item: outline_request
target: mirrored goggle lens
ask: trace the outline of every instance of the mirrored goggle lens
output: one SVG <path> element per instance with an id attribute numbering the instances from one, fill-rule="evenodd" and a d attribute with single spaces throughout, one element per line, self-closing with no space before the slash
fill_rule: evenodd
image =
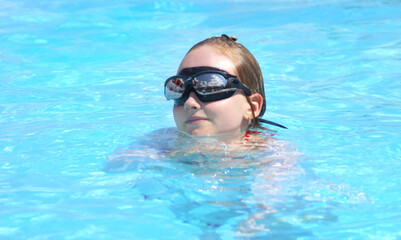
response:
<path id="1" fill-rule="evenodd" d="M 166 98 L 170 100 L 171 99 L 178 99 L 183 95 L 185 91 L 186 85 L 191 85 L 199 95 L 210 95 L 234 90 L 237 89 L 232 87 L 227 89 L 227 85 L 228 81 L 223 75 L 216 73 L 204 73 L 206 74 L 201 74 L 187 80 L 192 80 L 192 84 L 186 84 L 185 80 L 181 77 L 177 76 L 171 78 L 166 81 L 165 92 Z"/>
<path id="2" fill-rule="evenodd" d="M 205 73 L 207 74 L 202 74 L 195 77 L 194 76 L 193 82 L 195 90 L 200 93 L 202 92 L 206 92 L 208 93 L 221 90 L 225 88 L 227 84 L 227 80 L 223 75 L 216 73 Z"/>
<path id="3" fill-rule="evenodd" d="M 166 81 L 165 88 L 165 96 L 168 100 L 180 98 L 183 94 L 185 90 L 185 83 L 183 78 L 181 77 L 171 77 Z"/>

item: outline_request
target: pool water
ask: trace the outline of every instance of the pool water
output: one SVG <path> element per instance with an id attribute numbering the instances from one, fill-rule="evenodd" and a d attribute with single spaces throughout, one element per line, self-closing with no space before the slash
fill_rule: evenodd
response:
<path id="1" fill-rule="evenodd" d="M 127 1 L 0 0 L 0 239 L 401 239 L 401 119 L 401 2 L 396 0 L 348 1 L 337 0 L 317 1 L 298 0 L 268 1 Z M 240 154 L 229 152 L 213 140 L 192 140 L 201 147 L 217 144 L 221 149 L 213 154 L 204 154 L 200 151 L 156 160 L 157 150 L 141 144 L 152 132 L 174 127 L 172 103 L 164 99 L 162 87 L 164 79 L 175 73 L 181 59 L 192 45 L 201 40 L 222 33 L 236 36 L 257 58 L 264 74 L 267 102 L 266 118 L 287 126 L 289 130 L 273 129 L 277 143 L 286 143 L 294 148 L 269 148 L 264 157 L 251 151 Z M 109 162 L 122 152 L 127 165 L 117 170 Z M 128 157 L 131 149 L 142 152 L 142 156 Z"/>

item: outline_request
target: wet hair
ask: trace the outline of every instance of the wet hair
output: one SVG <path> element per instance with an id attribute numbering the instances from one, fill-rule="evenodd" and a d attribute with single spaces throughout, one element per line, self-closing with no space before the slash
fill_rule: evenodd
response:
<path id="1" fill-rule="evenodd" d="M 240 81 L 250 90 L 252 94 L 256 93 L 260 94 L 263 98 L 263 104 L 259 115 L 255 116 L 254 110 L 250 102 L 250 99 L 247 95 L 247 100 L 251 107 L 253 116 L 252 123 L 252 127 L 261 127 L 259 122 L 265 111 L 266 105 L 265 97 L 264 84 L 263 78 L 260 67 L 257 61 L 250 51 L 241 44 L 237 42 L 237 38 L 232 36 L 228 36 L 225 34 L 221 34 L 223 35 L 219 36 L 208 38 L 194 45 L 188 52 L 205 45 L 213 47 L 217 52 L 229 58 L 233 63 L 236 69 L 236 74 Z"/>

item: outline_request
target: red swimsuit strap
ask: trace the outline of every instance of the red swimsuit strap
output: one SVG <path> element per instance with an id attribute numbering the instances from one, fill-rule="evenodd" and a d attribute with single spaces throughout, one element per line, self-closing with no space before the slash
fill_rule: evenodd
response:
<path id="1" fill-rule="evenodd" d="M 245 140 L 246 140 L 248 141 L 251 136 L 251 135 L 255 134 L 259 134 L 264 132 L 258 131 L 247 130 L 244 135 Z M 270 134 L 270 136 L 275 136 L 275 134 Z"/>
<path id="2" fill-rule="evenodd" d="M 255 131 L 247 130 L 245 133 L 244 137 L 246 138 L 246 139 L 250 137 L 250 135 L 255 134 L 263 133 L 260 131 Z"/>

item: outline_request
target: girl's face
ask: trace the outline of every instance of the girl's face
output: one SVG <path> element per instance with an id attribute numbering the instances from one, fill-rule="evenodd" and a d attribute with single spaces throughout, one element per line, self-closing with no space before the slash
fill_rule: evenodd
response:
<path id="1" fill-rule="evenodd" d="M 173 111 L 177 128 L 181 131 L 191 135 L 208 135 L 231 134 L 239 133 L 247 128 L 249 124 L 248 120 L 252 115 L 252 110 L 246 99 L 245 95 L 241 90 L 237 90 L 233 96 L 229 98 L 212 102 L 201 102 L 192 91 L 183 106 L 174 105 Z M 189 52 L 181 62 L 178 72 L 184 68 L 206 66 L 217 68 L 225 71 L 233 75 L 237 75 L 236 69 L 232 61 L 225 56 L 217 52 L 211 47 L 206 45 L 197 48 Z"/>

